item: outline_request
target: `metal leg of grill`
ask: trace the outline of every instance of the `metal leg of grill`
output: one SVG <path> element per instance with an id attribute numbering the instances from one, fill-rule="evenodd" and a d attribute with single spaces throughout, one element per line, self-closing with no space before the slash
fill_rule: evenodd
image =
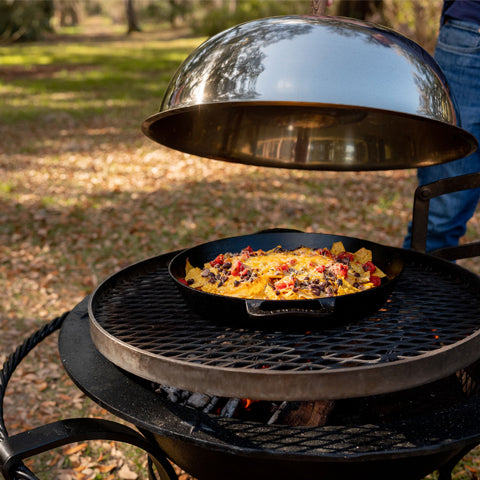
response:
<path id="1" fill-rule="evenodd" d="M 452 480 L 452 472 L 455 467 L 460 461 L 474 446 L 470 445 L 470 446 L 464 448 L 459 454 L 454 457 L 448 462 L 440 468 L 438 470 L 439 475 L 438 480 Z"/>
<path id="2" fill-rule="evenodd" d="M 147 464 L 149 480 L 178 480 L 178 478 L 170 464 L 169 463 L 167 469 L 165 464 L 154 463 L 150 457 L 148 459 L 148 464 Z M 154 464 L 157 470 L 153 469 Z"/>
<path id="3" fill-rule="evenodd" d="M 451 473 L 452 475 L 452 469 L 443 467 L 444 468 L 439 469 L 439 475 L 438 480 L 452 480 Z"/>
<path id="4" fill-rule="evenodd" d="M 178 477 L 168 459 L 156 442 L 155 437 L 148 431 L 144 429 L 138 428 L 140 432 L 150 444 L 154 445 L 158 448 L 158 452 L 162 452 L 162 455 L 157 454 L 155 457 L 149 456 L 147 464 L 149 480 L 178 480 Z"/>

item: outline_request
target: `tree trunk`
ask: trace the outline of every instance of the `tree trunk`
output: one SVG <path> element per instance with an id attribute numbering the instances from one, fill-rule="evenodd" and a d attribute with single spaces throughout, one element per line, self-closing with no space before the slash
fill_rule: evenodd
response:
<path id="1" fill-rule="evenodd" d="M 311 0 L 311 14 L 320 16 L 325 15 L 326 11 L 327 4 L 327 0 Z"/>
<path id="2" fill-rule="evenodd" d="M 60 13 L 60 25 L 64 27 L 77 26 L 80 24 L 78 9 L 78 3 L 74 0 L 65 0 L 57 3 Z"/>
<path id="3" fill-rule="evenodd" d="M 128 28 L 127 30 L 127 34 L 129 34 L 133 32 L 140 32 L 141 30 L 138 23 L 133 0 L 126 0 L 126 10 L 127 24 Z"/>

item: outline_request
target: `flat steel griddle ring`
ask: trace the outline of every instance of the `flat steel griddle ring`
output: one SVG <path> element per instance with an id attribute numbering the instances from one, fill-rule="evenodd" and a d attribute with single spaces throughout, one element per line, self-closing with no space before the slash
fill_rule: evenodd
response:
<path id="1" fill-rule="evenodd" d="M 434 381 L 447 376 L 477 360 L 480 346 L 480 278 L 455 264 L 425 254 L 399 249 L 405 261 L 404 271 L 387 303 L 377 313 L 351 323 L 318 329 L 311 322 L 298 329 L 258 327 L 217 321 L 197 315 L 189 309 L 168 274 L 168 263 L 178 251 L 139 262 L 113 275 L 100 285 L 90 299 L 89 312 L 92 339 L 99 352 L 116 365 L 133 374 L 151 381 L 187 390 L 222 396 L 263 400 L 306 400 L 351 398 L 398 391 Z"/>

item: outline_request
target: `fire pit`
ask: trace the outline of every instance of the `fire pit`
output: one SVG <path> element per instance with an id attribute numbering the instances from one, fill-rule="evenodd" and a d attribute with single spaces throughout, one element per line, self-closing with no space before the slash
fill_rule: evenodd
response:
<path id="1" fill-rule="evenodd" d="M 184 469 L 199 478 L 260 478 L 345 478 L 356 475 L 360 478 L 381 478 L 410 479 L 421 478 L 435 469 L 444 470 L 445 478 L 460 458 L 480 440 L 479 409 L 476 367 L 468 367 L 429 384 L 404 390 L 400 392 L 318 403 L 329 410 L 321 415 L 319 425 L 286 424 L 273 414 L 262 419 L 245 411 L 242 405 L 237 413 L 226 404 L 242 404 L 240 399 L 220 399 L 212 395 L 205 404 L 189 400 L 189 396 L 171 388 L 161 389 L 158 385 L 120 369 L 99 353 L 89 335 L 89 322 L 86 300 L 75 309 L 63 325 L 59 341 L 60 351 L 65 367 L 79 387 L 101 405 L 145 431 L 154 433 L 156 441 L 168 457 Z M 299 410 L 299 402 L 288 402 L 290 409 Z M 260 402 L 275 405 L 278 411 L 283 402 Z M 212 403 L 222 407 L 220 412 L 211 407 Z"/>
<path id="2" fill-rule="evenodd" d="M 10 437 L 0 423 L 0 463 L 5 480 L 36 477 L 21 463 L 26 457 L 72 441 L 104 438 L 133 443 L 148 452 L 162 480 L 176 478 L 169 460 L 200 479 L 320 478 L 419 479 L 436 469 L 444 480 L 464 454 L 480 442 L 479 352 L 480 332 L 480 277 L 446 260 L 479 253 L 478 246 L 428 256 L 424 251 L 429 198 L 454 189 L 471 188 L 480 185 L 479 175 L 470 176 L 416 189 L 412 251 L 385 247 L 385 251 L 401 260 L 402 271 L 386 297 L 370 311 L 343 311 L 343 321 L 324 325 L 320 315 L 307 315 L 300 322 L 287 315 L 273 323 L 221 318 L 191 308 L 176 286 L 167 266 L 177 252 L 169 252 L 131 266 L 107 278 L 92 295 L 28 339 L 6 362 L 0 378 L 1 396 L 17 363 L 43 338 L 60 327 L 59 350 L 64 367 L 78 387 L 100 405 L 134 425 L 141 432 L 104 420 L 82 419 L 64 420 Z M 457 127 L 456 112 L 441 70 L 422 48 L 388 29 L 352 20 L 314 16 L 267 19 L 241 25 L 209 40 L 188 58 L 171 81 L 159 112 L 145 121 L 142 129 L 152 139 L 176 149 L 221 160 L 284 168 L 355 170 L 417 167 L 448 161 L 472 152 L 478 145 L 471 135 Z M 297 51 L 303 45 L 322 45 L 330 68 L 335 64 L 338 83 L 331 79 L 332 70 L 313 63 L 308 55 L 292 57 L 297 68 L 282 68 L 285 52 Z M 338 63 L 339 49 L 371 60 L 355 91 L 343 84 L 354 61 Z M 317 234 L 320 240 L 331 236 Z"/>

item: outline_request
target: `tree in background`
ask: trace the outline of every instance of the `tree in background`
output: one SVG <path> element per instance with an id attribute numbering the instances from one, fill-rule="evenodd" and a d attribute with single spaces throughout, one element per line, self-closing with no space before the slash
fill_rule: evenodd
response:
<path id="1" fill-rule="evenodd" d="M 53 0 L 24 1 L 20 0 L 0 0 L 0 42 L 4 43 L 16 41 L 33 41 L 42 38 L 44 33 L 53 31 L 51 24 L 51 20 L 54 14 L 54 5 Z"/>
<path id="2" fill-rule="evenodd" d="M 57 0 L 55 4 L 55 8 L 59 13 L 60 22 L 60 26 L 64 27 L 68 27 L 77 26 L 80 24 L 80 11 L 78 3 L 78 0 Z"/>
<path id="3" fill-rule="evenodd" d="M 385 2 L 382 0 L 364 0 L 360 1 L 354 0 L 339 0 L 336 11 L 337 16 L 350 17 L 362 20 L 381 22 L 384 22 L 383 8 Z"/>
<path id="4" fill-rule="evenodd" d="M 52 32 L 51 21 L 55 12 L 58 26 L 81 26 L 91 15 L 102 16 L 117 24 L 126 24 L 126 33 L 168 28 L 166 22 L 172 28 L 189 27 L 195 35 L 210 36 L 235 25 L 254 19 L 271 16 L 295 14 L 306 15 L 313 13 L 351 17 L 381 24 L 394 29 L 418 42 L 428 50 L 433 51 L 438 31 L 438 24 L 441 8 L 442 0 L 333 0 L 327 8 L 327 0 L 302 0 L 298 1 L 286 0 L 0 0 L 0 42 L 10 42 L 20 40 L 34 41 L 40 39 L 47 32 Z"/>
<path id="5" fill-rule="evenodd" d="M 169 15 L 168 13 L 170 25 L 174 28 L 177 26 L 177 20 L 185 20 L 187 16 L 189 9 L 191 9 L 191 3 L 187 0 L 168 0 L 169 8 Z M 231 4 L 235 6 L 236 0 L 232 0 Z"/>
<path id="6" fill-rule="evenodd" d="M 438 32 L 443 0 L 384 0 L 384 13 L 386 18 L 390 19 L 389 26 L 411 38 L 432 53 L 434 49 Z"/>
<path id="7" fill-rule="evenodd" d="M 325 15 L 328 4 L 328 0 L 311 0 L 310 5 L 310 13 L 314 15 Z"/>
<path id="8" fill-rule="evenodd" d="M 229 0 L 203 0 L 195 7 L 196 13 L 192 18 L 191 24 L 194 33 L 210 36 L 232 26 L 251 19 L 274 15 L 295 14 L 308 14 L 315 11 L 320 14 L 349 17 L 376 23 L 392 28 L 411 38 L 432 53 L 438 32 L 438 24 L 443 0 L 333 0 L 329 6 L 325 6 L 325 0 L 302 0 L 297 2 L 277 0 L 273 1 L 251 0 L 235 0 L 233 12 Z"/>
<path id="9" fill-rule="evenodd" d="M 134 32 L 140 32 L 141 30 L 138 21 L 136 11 L 134 5 L 134 0 L 126 0 L 126 7 L 127 29 L 127 34 Z"/>

